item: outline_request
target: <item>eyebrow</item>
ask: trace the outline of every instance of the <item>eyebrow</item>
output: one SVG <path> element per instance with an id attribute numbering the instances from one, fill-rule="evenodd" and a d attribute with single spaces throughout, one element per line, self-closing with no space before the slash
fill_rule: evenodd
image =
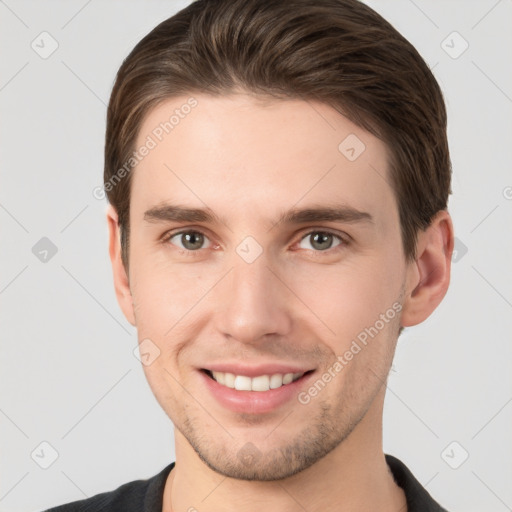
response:
<path id="1" fill-rule="evenodd" d="M 302 209 L 294 208 L 282 213 L 272 227 L 280 223 L 289 224 L 297 224 L 315 222 L 335 221 L 349 223 L 364 222 L 369 223 L 373 223 L 373 218 L 370 213 L 358 210 L 352 207 L 344 205 L 339 205 L 335 206 L 314 206 Z M 200 222 L 213 224 L 218 223 L 228 224 L 209 208 L 192 208 L 176 205 L 166 203 L 158 206 L 152 207 L 144 213 L 144 220 L 151 222 L 167 221 L 186 222 Z"/>

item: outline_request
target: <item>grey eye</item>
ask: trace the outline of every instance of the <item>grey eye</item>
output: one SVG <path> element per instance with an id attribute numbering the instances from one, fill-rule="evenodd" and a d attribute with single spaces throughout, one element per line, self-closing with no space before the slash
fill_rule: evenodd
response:
<path id="1" fill-rule="evenodd" d="M 207 238 L 202 233 L 195 231 L 178 232 L 170 237 L 169 238 L 170 243 L 175 238 L 180 242 L 176 244 L 177 246 L 190 251 L 195 251 L 199 249 L 204 248 L 202 246 Z"/>
<path id="2" fill-rule="evenodd" d="M 342 241 L 340 237 L 334 234 L 327 232 L 318 231 L 314 231 L 309 233 L 302 239 L 300 243 L 302 244 L 304 241 L 309 239 L 311 240 L 310 247 L 305 247 L 301 246 L 301 248 L 309 249 L 311 248 L 316 251 L 324 251 L 340 244 Z M 337 239 L 339 242 L 333 245 L 333 241 Z"/>

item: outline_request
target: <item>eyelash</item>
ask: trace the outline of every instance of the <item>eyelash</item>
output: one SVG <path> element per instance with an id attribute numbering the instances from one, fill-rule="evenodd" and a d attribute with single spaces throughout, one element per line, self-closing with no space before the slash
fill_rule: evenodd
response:
<path id="1" fill-rule="evenodd" d="M 324 228 L 320 229 L 316 228 L 309 231 L 300 237 L 298 244 L 307 237 L 318 233 L 331 235 L 339 240 L 340 244 L 325 250 L 314 250 L 304 249 L 318 256 L 325 254 L 329 254 L 329 255 L 338 250 L 342 250 L 349 245 L 349 239 L 348 235 L 343 236 L 340 234 Z M 209 237 L 202 231 L 198 229 L 190 229 L 186 230 L 182 230 L 174 232 L 167 232 L 161 237 L 160 242 L 165 245 L 170 244 L 170 239 L 178 235 L 194 233 L 202 235 L 209 240 Z M 194 251 L 180 248 L 181 247 L 176 247 L 180 254 L 184 254 L 188 257 L 195 257 L 201 254 L 203 249 L 199 249 Z"/>

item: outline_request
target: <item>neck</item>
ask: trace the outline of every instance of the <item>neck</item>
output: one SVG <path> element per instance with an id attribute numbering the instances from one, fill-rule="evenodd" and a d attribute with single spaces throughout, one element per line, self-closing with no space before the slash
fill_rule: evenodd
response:
<path id="1" fill-rule="evenodd" d="M 346 439 L 327 455 L 308 468 L 288 478 L 276 481 L 248 481 L 229 478 L 215 472 L 204 464 L 181 433 L 175 429 L 176 455 L 176 465 L 169 475 L 164 491 L 163 512 L 184 512 L 208 510 L 215 512 L 246 512 L 264 508 L 268 512 L 297 512 L 305 510 L 309 512 L 357 512 L 378 510 L 382 512 L 407 512 L 405 493 L 395 483 L 391 472 L 386 463 L 382 447 L 382 409 L 385 390 L 381 390 L 365 416 Z"/>

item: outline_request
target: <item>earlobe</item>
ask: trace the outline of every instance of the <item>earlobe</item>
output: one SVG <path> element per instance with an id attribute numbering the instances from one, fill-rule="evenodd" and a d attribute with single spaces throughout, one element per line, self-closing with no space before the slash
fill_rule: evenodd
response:
<path id="1" fill-rule="evenodd" d="M 128 322 L 134 326 L 136 325 L 135 320 L 134 310 L 129 282 L 129 278 L 121 258 L 121 251 L 120 236 L 117 211 L 109 204 L 106 214 L 109 234 L 109 254 L 112 266 L 114 286 L 117 299 L 122 311 Z"/>
<path id="2" fill-rule="evenodd" d="M 430 316 L 445 296 L 450 282 L 451 260 L 454 242 L 453 227 L 450 214 L 445 210 L 438 212 L 427 229 L 419 233 L 417 244 L 417 259 L 409 264 L 406 295 L 404 299 L 401 321 L 403 328 L 419 324 Z"/>

